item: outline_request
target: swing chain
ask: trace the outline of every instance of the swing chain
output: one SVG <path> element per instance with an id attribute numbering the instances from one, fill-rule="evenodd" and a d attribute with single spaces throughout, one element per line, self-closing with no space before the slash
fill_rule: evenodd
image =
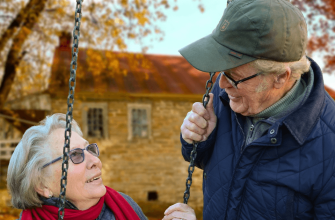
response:
<path id="1" fill-rule="evenodd" d="M 65 132 L 65 141 L 63 149 L 62 175 L 60 183 L 61 187 L 59 198 L 59 202 L 58 219 L 63 220 L 64 218 L 64 210 L 66 198 L 67 173 L 68 169 L 68 163 L 70 146 L 71 130 L 71 124 L 73 117 L 73 113 L 74 95 L 76 83 L 76 79 L 77 61 L 79 49 L 78 50 L 80 31 L 81 12 L 82 4 L 82 0 L 76 0 L 75 21 L 75 26 L 73 32 L 72 56 L 72 58 L 70 69 L 69 90 L 67 101 L 66 127 Z"/>
<path id="2" fill-rule="evenodd" d="M 190 189 L 192 182 L 192 175 L 194 171 L 195 167 L 194 162 L 197 156 L 197 152 L 198 142 L 193 141 L 193 148 L 190 155 L 190 164 L 188 168 L 188 174 L 189 174 L 186 180 L 186 189 L 184 193 L 184 204 L 187 204 L 188 200 L 190 196 Z M 210 74 L 210 78 L 206 83 L 206 92 L 203 96 L 202 102 L 203 100 L 203 106 L 206 108 L 210 98 L 209 96 L 209 92 L 211 91 L 213 84 L 212 79 L 215 74 L 215 72 L 208 73 Z"/>

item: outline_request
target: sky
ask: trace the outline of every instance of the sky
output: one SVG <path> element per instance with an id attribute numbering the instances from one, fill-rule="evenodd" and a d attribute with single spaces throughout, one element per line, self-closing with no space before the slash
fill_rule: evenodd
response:
<path id="1" fill-rule="evenodd" d="M 157 42 L 146 42 L 146 44 L 150 44 L 152 45 L 147 52 L 149 54 L 157 54 L 180 55 L 178 50 L 191 43 L 211 33 L 221 18 L 227 3 L 227 0 L 202 0 L 201 2 L 206 10 L 202 14 L 198 8 L 199 1 L 191 0 L 177 0 L 178 10 L 174 11 L 171 9 L 163 12 L 167 15 L 166 21 L 157 23 L 165 33 L 163 41 Z M 335 74 L 324 74 L 324 81 L 326 85 L 335 90 Z M 128 50 L 132 52 L 140 52 L 140 46 L 133 43 L 128 43 Z M 320 65 L 321 69 L 324 65 L 319 56 L 313 56 L 313 58 Z"/>

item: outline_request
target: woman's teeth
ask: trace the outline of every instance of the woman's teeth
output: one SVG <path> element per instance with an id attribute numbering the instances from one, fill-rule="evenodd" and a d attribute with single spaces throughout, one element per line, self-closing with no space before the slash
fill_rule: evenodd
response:
<path id="1" fill-rule="evenodd" d="M 88 183 L 93 182 L 95 180 L 99 179 L 100 177 L 101 176 L 97 177 L 91 179 L 85 182 Z"/>

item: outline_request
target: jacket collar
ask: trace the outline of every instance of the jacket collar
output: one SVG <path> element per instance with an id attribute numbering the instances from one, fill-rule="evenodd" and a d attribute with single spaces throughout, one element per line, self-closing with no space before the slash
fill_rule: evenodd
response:
<path id="1" fill-rule="evenodd" d="M 324 106 L 325 98 L 325 92 L 322 73 L 320 68 L 315 61 L 310 58 L 309 59 L 311 62 L 311 67 L 314 72 L 314 84 L 311 92 L 309 96 L 305 102 L 302 106 L 287 117 L 285 119 L 283 122 L 300 145 L 304 143 L 310 133 L 317 122 L 322 112 Z"/>
<path id="2" fill-rule="evenodd" d="M 323 80 L 322 73 L 320 68 L 315 61 L 310 58 L 309 59 L 311 62 L 311 67 L 314 72 L 314 84 L 311 92 L 309 96 L 302 106 L 282 120 L 279 120 L 287 127 L 290 132 L 300 145 L 304 143 L 310 133 L 317 122 L 317 119 L 320 117 L 325 100 L 325 93 Z M 227 94 L 223 88 L 219 94 L 220 99 L 225 106 L 229 105 L 229 98 Z M 222 74 L 216 79 L 219 80 Z"/>

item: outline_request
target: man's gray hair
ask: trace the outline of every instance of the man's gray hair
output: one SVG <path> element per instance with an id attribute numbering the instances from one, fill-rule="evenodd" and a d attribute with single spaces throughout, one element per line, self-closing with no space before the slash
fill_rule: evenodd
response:
<path id="1" fill-rule="evenodd" d="M 43 169 L 41 167 L 52 160 L 52 152 L 48 145 L 49 135 L 56 129 L 66 127 L 66 114 L 57 113 L 47 117 L 41 121 L 39 125 L 30 127 L 24 134 L 11 157 L 8 168 L 7 179 L 7 185 L 9 192 L 12 196 L 11 200 L 13 207 L 20 209 L 24 209 L 38 207 L 42 206 L 42 202 L 34 189 L 42 184 L 47 186 L 47 181 L 53 174 L 50 166 Z M 77 123 L 73 119 L 72 124 L 72 130 L 82 136 L 82 132 Z"/>
<path id="2" fill-rule="evenodd" d="M 303 73 L 307 72 L 309 70 L 310 66 L 310 62 L 306 56 L 304 55 L 299 61 L 291 62 L 286 63 L 282 62 L 271 61 L 271 60 L 258 59 L 249 63 L 249 65 L 250 65 L 255 68 L 258 72 L 264 72 L 264 74 L 270 74 L 268 73 L 279 74 L 284 73 L 286 70 L 285 66 L 288 65 L 292 72 L 291 77 L 293 79 L 299 79 Z M 256 88 L 256 93 L 262 92 L 268 88 L 268 85 L 264 78 L 263 82 L 259 84 Z"/>
<path id="3" fill-rule="evenodd" d="M 298 61 L 285 63 L 268 60 L 258 59 L 254 61 L 250 62 L 250 65 L 257 69 L 257 70 L 266 73 L 264 74 L 271 73 L 280 74 L 285 72 L 286 71 L 285 67 L 287 64 L 290 69 L 291 69 L 292 73 L 291 77 L 295 79 L 296 79 L 300 78 L 302 74 L 308 71 L 310 67 L 310 62 L 305 55 Z"/>

